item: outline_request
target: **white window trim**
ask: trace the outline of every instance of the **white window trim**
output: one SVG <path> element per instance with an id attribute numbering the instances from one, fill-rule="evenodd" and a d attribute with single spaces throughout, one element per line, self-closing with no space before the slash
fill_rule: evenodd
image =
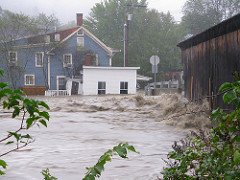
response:
<path id="1" fill-rule="evenodd" d="M 35 67 L 43 67 L 43 66 L 44 52 L 36 52 L 35 55 Z M 42 65 L 38 65 L 37 62 L 37 54 L 42 54 Z"/>
<path id="2" fill-rule="evenodd" d="M 128 81 L 120 81 L 120 92 L 123 91 L 127 91 L 127 95 L 129 90 L 129 89 L 128 85 L 129 87 L 129 85 Z M 127 89 L 125 86 L 123 90 L 122 88 L 121 90 L 121 83 L 124 83 L 124 87 L 126 84 L 127 82 Z"/>
<path id="3" fill-rule="evenodd" d="M 24 77 L 24 84 L 27 86 L 34 86 L 35 84 L 35 75 L 33 74 L 25 74 Z M 27 84 L 26 81 L 26 77 L 28 76 L 32 76 L 33 78 L 33 84 Z"/>
<path id="4" fill-rule="evenodd" d="M 85 43 L 85 41 L 84 36 L 78 36 L 77 39 L 77 46 L 80 47 L 84 47 Z M 81 45 L 78 41 L 79 38 L 82 38 L 83 40 Z"/>
<path id="5" fill-rule="evenodd" d="M 105 88 L 102 89 L 98 87 L 97 90 L 98 92 L 101 91 L 105 91 L 104 95 L 105 93 L 106 95 L 107 83 L 106 81 L 98 81 L 98 86 L 100 82 L 101 83 L 104 83 L 105 84 Z M 99 94 L 100 93 L 98 93 L 98 94 Z"/>
<path id="6" fill-rule="evenodd" d="M 8 54 L 9 60 L 7 60 L 11 63 L 16 63 L 18 58 L 17 57 L 17 51 L 9 51 Z M 15 53 L 16 55 L 16 60 L 14 61 L 10 61 L 10 53 Z"/>
<path id="7" fill-rule="evenodd" d="M 66 78 L 66 76 L 57 76 L 56 78 L 57 80 L 56 87 L 57 85 L 56 89 L 59 90 L 59 79 L 62 78 Z"/>
<path id="8" fill-rule="evenodd" d="M 58 42 L 59 40 L 60 42 L 60 34 L 58 33 L 54 35 L 54 40 Z"/>
<path id="9" fill-rule="evenodd" d="M 72 54 L 68 53 L 69 54 L 63 54 L 63 67 L 69 67 L 69 65 L 72 66 Z M 66 64 L 65 61 L 65 57 L 66 55 L 70 55 L 70 63 Z"/>

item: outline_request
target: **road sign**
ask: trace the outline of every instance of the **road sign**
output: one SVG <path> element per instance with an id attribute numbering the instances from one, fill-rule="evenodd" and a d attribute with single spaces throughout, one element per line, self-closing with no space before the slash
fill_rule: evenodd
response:
<path id="1" fill-rule="evenodd" d="M 152 57 L 151 55 L 150 62 L 152 65 L 156 65 L 159 64 L 160 60 L 160 59 L 157 55 L 153 55 Z"/>
<path id="2" fill-rule="evenodd" d="M 158 73 L 158 65 L 152 65 L 152 73 Z"/>

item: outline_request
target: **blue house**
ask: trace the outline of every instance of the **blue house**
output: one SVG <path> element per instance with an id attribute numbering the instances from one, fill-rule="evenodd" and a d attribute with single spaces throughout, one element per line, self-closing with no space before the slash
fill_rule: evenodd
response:
<path id="1" fill-rule="evenodd" d="M 117 51 L 107 46 L 84 27 L 82 26 L 83 18 L 83 14 L 79 13 L 77 15 L 77 26 L 69 29 L 54 32 L 31 37 L 21 38 L 4 44 L 0 57 L 1 62 L 0 67 L 5 71 L 5 75 L 1 80 L 9 82 L 12 87 L 17 88 L 22 88 L 27 94 L 31 95 L 42 94 L 46 91 L 52 95 L 52 93 L 56 93 L 79 94 L 82 78 L 82 67 L 85 66 L 106 66 L 104 67 L 112 66 L 112 58 Z"/>

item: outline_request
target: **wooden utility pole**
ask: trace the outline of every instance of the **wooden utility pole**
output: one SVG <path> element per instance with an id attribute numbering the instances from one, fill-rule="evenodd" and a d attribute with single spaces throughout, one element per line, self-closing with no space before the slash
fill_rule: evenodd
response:
<path id="1" fill-rule="evenodd" d="M 129 52 L 128 48 L 129 44 L 129 30 L 130 22 L 132 19 L 132 14 L 128 12 L 127 12 L 126 19 L 124 26 L 124 67 L 127 67 L 129 63 Z M 146 6 L 147 5 L 135 4 L 127 4 L 126 6 L 128 10 L 126 11 L 129 11 L 130 8 L 145 8 Z"/>
<path id="2" fill-rule="evenodd" d="M 126 23 L 124 25 L 124 67 L 127 67 L 128 65 L 128 54 L 129 38 L 129 27 L 132 14 L 127 14 Z"/>

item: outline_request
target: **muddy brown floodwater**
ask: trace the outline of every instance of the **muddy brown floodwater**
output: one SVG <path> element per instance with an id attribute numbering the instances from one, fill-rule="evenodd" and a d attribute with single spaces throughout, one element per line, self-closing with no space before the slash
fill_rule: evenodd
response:
<path id="1" fill-rule="evenodd" d="M 36 141 L 20 151 L 4 156 L 4 160 L 8 163 L 8 168 L 5 176 L 1 176 L 1 180 L 35 180 L 44 179 L 40 172 L 42 169 L 49 168 L 52 174 L 62 180 L 74 180 L 81 179 L 86 172 L 85 167 L 93 166 L 104 152 L 121 142 L 127 142 L 135 147 L 141 154 L 129 153 L 128 159 L 123 159 L 116 157 L 113 158 L 112 162 L 108 163 L 100 179 L 107 180 L 141 180 L 156 179 L 165 165 L 163 159 L 166 159 L 166 154 L 171 150 L 171 146 L 175 140 L 179 140 L 185 136 L 186 130 L 182 130 L 165 124 L 155 119 L 163 116 L 155 116 L 161 106 L 156 99 L 140 105 L 136 103 L 133 97 L 107 97 L 76 97 L 66 98 L 52 98 L 44 99 L 52 108 L 50 113 L 51 119 L 47 128 L 34 126 L 30 131 Z M 12 120 L 8 117 L 0 116 L 0 136 L 1 138 L 6 130 L 15 130 L 20 120 Z M 4 150 L 5 146 L 0 145 L 0 152 Z"/>

